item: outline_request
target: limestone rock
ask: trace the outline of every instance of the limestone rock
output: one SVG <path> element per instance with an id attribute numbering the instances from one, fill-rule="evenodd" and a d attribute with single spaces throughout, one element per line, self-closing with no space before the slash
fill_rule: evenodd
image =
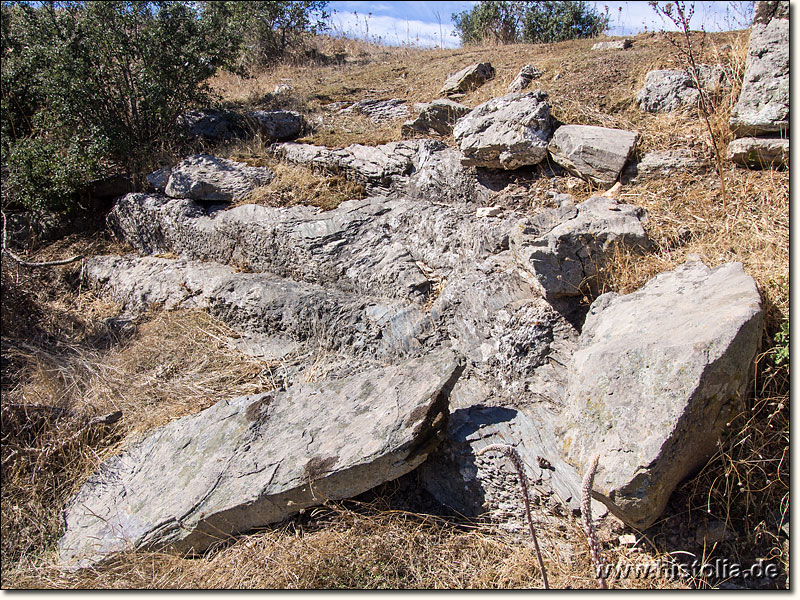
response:
<path id="1" fill-rule="evenodd" d="M 478 106 L 458 121 L 453 131 L 454 137 L 464 155 L 463 165 L 496 168 L 509 170 L 540 163 L 547 156 L 547 144 L 552 134 L 552 122 L 546 93 L 540 90 L 531 93 L 511 94 L 490 100 Z"/>
<path id="2" fill-rule="evenodd" d="M 762 138 L 746 137 L 733 140 L 728 146 L 727 155 L 729 159 L 736 163 L 753 169 L 772 168 L 789 168 L 789 139 L 781 138 Z"/>
<path id="3" fill-rule="evenodd" d="M 533 518 L 541 520 L 544 514 L 568 515 L 580 510 L 581 496 L 581 479 L 576 469 L 563 460 L 557 449 L 559 443 L 554 435 L 553 419 L 557 416 L 544 409 L 533 410 L 529 416 L 526 412 L 512 408 L 495 406 L 491 407 L 477 405 L 452 411 L 449 419 L 447 439 L 418 471 L 422 484 L 438 501 L 463 515 L 474 518 L 487 514 L 495 520 L 506 520 L 510 516 L 524 524 L 524 509 L 515 468 L 507 458 L 475 454 L 488 445 L 503 444 L 514 446 L 519 454 L 531 486 L 532 501 L 537 508 Z M 593 516 L 598 517 L 608 512 L 605 506 L 593 500 Z M 512 499 L 512 515 L 502 514 L 503 505 Z"/>
<path id="4" fill-rule="evenodd" d="M 256 188 L 268 184 L 274 177 L 274 173 L 266 167 L 250 167 L 245 164 L 209 155 L 200 154 L 187 157 L 180 163 L 171 169 L 164 193 L 171 198 L 185 198 L 213 202 L 230 202 L 248 198 Z"/>
<path id="5" fill-rule="evenodd" d="M 700 94 L 692 76 L 687 70 L 676 69 L 672 70 L 655 70 L 647 73 L 644 87 L 638 92 L 636 99 L 640 109 L 649 112 L 655 113 L 676 111 L 682 108 L 696 106 L 699 100 Z M 701 86 L 710 93 L 715 94 L 725 89 L 729 84 L 724 70 L 718 65 L 698 65 L 698 78 Z"/>
<path id="6" fill-rule="evenodd" d="M 431 282 L 418 264 L 444 275 L 463 262 L 481 260 L 501 250 L 507 239 L 507 232 L 517 215 L 488 220 L 475 218 L 474 209 L 466 205 L 445 206 L 406 199 L 371 198 L 344 202 L 334 210 L 325 211 L 305 206 L 278 208 L 255 205 L 242 205 L 226 210 L 207 211 L 193 201 L 142 194 L 130 194 L 118 200 L 108 217 L 108 223 L 117 236 L 144 254 L 172 252 L 189 259 L 233 264 L 257 272 L 268 272 L 302 281 L 332 286 L 343 291 L 365 293 L 386 298 L 424 300 L 430 290 Z"/>
<path id="7" fill-rule="evenodd" d="M 610 184 L 617 180 L 638 138 L 638 133 L 623 130 L 583 125 L 563 125 L 557 129 L 548 147 L 553 160 L 571 173 L 579 176 L 595 184 L 604 185 Z"/>
<path id="8" fill-rule="evenodd" d="M 594 51 L 601 50 L 623 50 L 631 47 L 633 43 L 632 40 L 625 38 L 627 39 L 609 41 L 599 42 L 595 43 L 590 49 Z"/>
<path id="9" fill-rule="evenodd" d="M 440 95 L 450 95 L 467 92 L 476 89 L 495 76 L 495 70 L 489 62 L 485 62 L 472 65 L 448 76 L 440 92 Z"/>
<path id="10" fill-rule="evenodd" d="M 745 72 L 739 99 L 732 112 L 730 124 L 737 137 L 770 134 L 788 136 L 789 122 L 789 1 L 784 1 L 756 2 L 754 21 L 751 31 Z"/>
<path id="11" fill-rule="evenodd" d="M 499 206 L 492 206 L 490 207 L 479 207 L 476 211 L 476 216 L 480 218 L 490 217 L 494 217 L 499 216 L 502 212 L 502 208 Z"/>
<path id="12" fill-rule="evenodd" d="M 422 347 L 417 337 L 422 337 L 429 321 L 416 305 L 327 289 L 315 284 L 294 281 L 265 273 L 241 273 L 228 266 L 212 263 L 150 257 L 133 257 L 98 256 L 87 259 L 86 276 L 123 306 L 128 313 L 139 313 L 155 302 L 170 310 L 178 308 L 202 309 L 244 334 L 263 334 L 309 345 L 328 352 L 345 350 L 355 357 L 384 358 L 418 354 Z"/>
<path id="13" fill-rule="evenodd" d="M 541 77 L 545 73 L 532 65 L 527 63 L 520 71 L 513 81 L 509 85 L 507 91 L 510 93 L 520 92 L 528 87 L 532 81 Z"/>
<path id="14" fill-rule="evenodd" d="M 453 126 L 459 119 L 470 111 L 469 107 L 445 98 L 435 100 L 430 103 L 419 103 L 414 105 L 419 114 L 414 120 L 405 121 L 401 129 L 402 135 L 409 136 L 415 133 L 425 134 L 432 131 L 441 135 L 448 135 L 452 133 Z"/>
<path id="15" fill-rule="evenodd" d="M 253 129 L 269 141 L 281 141 L 293 139 L 300 135 L 306 126 L 303 116 L 296 112 L 283 110 L 271 111 L 255 110 L 247 113 L 246 116 L 253 125 Z"/>
<path id="16" fill-rule="evenodd" d="M 340 379 L 296 385 L 288 389 L 222 401 L 197 414 L 184 417 L 159 428 L 121 454 L 106 461 L 70 502 L 66 511 L 66 531 L 59 544 L 60 559 L 69 566 L 89 566 L 113 553 L 136 549 L 156 549 L 182 553 L 201 552 L 216 542 L 284 519 L 300 510 L 330 500 L 352 497 L 413 470 L 423 462 L 443 437 L 448 413 L 448 395 L 463 369 L 463 361 L 450 351 L 439 351 L 426 357 Z"/>
<path id="17" fill-rule="evenodd" d="M 474 168 L 467 167 L 461 164 L 462 154 L 437 140 L 422 139 L 396 142 L 375 146 L 352 145 L 342 149 L 334 149 L 304 144 L 276 144 L 270 150 L 273 156 L 290 163 L 303 165 L 315 170 L 341 174 L 352 180 L 365 185 L 368 192 L 381 194 L 389 192 L 416 199 L 436 199 L 441 202 L 481 202 L 489 196 L 489 190 L 478 179 Z"/>
<path id="18" fill-rule="evenodd" d="M 510 248 L 519 265 L 532 275 L 536 284 L 548 298 L 582 295 L 585 285 L 591 287 L 595 276 L 618 244 L 633 249 L 645 249 L 649 247 L 649 240 L 643 228 L 644 212 L 640 207 L 618 203 L 616 199 L 596 196 L 576 206 L 566 206 L 545 211 L 532 218 L 522 220 L 510 235 Z"/>
<path id="19" fill-rule="evenodd" d="M 738 262 L 711 269 L 694 257 L 676 270 L 660 274 L 636 292 L 623 296 L 613 293 L 603 294 L 591 305 L 570 370 L 567 407 L 564 417 L 563 451 L 568 460 L 584 473 L 597 453 L 601 459 L 595 482 L 594 497 L 604 502 L 613 513 L 633 527 L 644 529 L 658 518 L 676 485 L 711 456 L 726 424 L 740 410 L 742 397 L 746 394 L 762 329 L 762 316 L 759 293 L 752 278 L 746 275 Z"/>
<path id="20" fill-rule="evenodd" d="M 405 100 L 397 98 L 385 100 L 373 99 L 366 99 L 355 103 L 339 112 L 354 112 L 366 115 L 373 121 L 378 122 L 393 120 L 406 117 L 410 114 Z"/>
<path id="21" fill-rule="evenodd" d="M 707 169 L 710 163 L 707 159 L 695 156 L 689 149 L 680 149 L 676 150 L 654 151 L 648 153 L 636 164 L 636 173 L 639 178 L 646 178 L 658 176 L 668 176 L 689 171 L 695 171 Z"/>

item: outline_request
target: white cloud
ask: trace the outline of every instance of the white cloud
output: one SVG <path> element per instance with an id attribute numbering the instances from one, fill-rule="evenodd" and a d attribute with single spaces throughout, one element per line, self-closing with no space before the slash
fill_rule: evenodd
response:
<path id="1" fill-rule="evenodd" d="M 458 38 L 451 35 L 455 27 L 450 23 L 442 22 L 441 26 L 437 23 L 396 17 L 384 15 L 369 15 L 365 13 L 339 12 L 331 16 L 330 24 L 333 33 L 373 41 L 377 41 L 389 45 L 407 45 L 425 47 L 432 47 L 442 45 L 449 48 L 458 47 L 460 43 Z"/>

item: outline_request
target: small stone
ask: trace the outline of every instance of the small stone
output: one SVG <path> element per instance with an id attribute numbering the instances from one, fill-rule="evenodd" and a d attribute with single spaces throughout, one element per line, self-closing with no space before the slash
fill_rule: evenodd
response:
<path id="1" fill-rule="evenodd" d="M 491 207 L 479 207 L 476 211 L 476 216 L 480 218 L 487 217 L 495 217 L 500 215 L 503 209 L 499 206 L 493 206 Z"/>

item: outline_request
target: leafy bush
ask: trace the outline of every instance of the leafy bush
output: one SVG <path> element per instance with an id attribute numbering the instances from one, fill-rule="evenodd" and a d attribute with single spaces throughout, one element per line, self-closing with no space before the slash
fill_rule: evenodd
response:
<path id="1" fill-rule="evenodd" d="M 607 29 L 609 21 L 608 13 L 599 14 L 584 1 L 566 1 L 532 0 L 515 2 L 490 0 L 477 3 L 471 10 L 451 15 L 455 25 L 455 34 L 459 35 L 463 44 L 499 43 L 504 44 L 521 42 L 530 43 L 550 43 L 580 38 L 595 37 Z"/>
<path id="2" fill-rule="evenodd" d="M 65 148 L 63 140 L 55 140 L 34 136 L 21 139 L 11 146 L 8 159 L 9 169 L 5 185 L 6 191 L 21 206 L 34 211 L 70 211 L 79 207 L 78 196 L 99 169 L 99 163 L 105 149 L 96 138 L 84 141 L 71 139 Z"/>
<path id="3" fill-rule="evenodd" d="M 238 69 L 243 50 L 254 53 L 256 62 L 278 55 L 305 33 L 319 26 L 313 15 L 324 17 L 325 2 L 233 2 L 135 1 L 2 2 L 2 164 L 14 184 L 2 195 L 8 200 L 30 207 L 68 206 L 83 184 L 106 171 L 124 170 L 136 177 L 152 166 L 154 152 L 177 142 L 177 125 L 180 116 L 192 108 L 211 103 L 208 80 L 220 68 Z"/>

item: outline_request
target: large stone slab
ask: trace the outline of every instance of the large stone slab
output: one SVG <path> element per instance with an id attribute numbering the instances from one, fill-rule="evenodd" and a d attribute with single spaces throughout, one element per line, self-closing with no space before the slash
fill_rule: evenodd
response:
<path id="1" fill-rule="evenodd" d="M 752 169 L 775 168 L 789 168 L 789 138 L 763 138 L 745 137 L 732 140 L 728 147 L 727 154 L 729 159 L 738 164 Z"/>
<path id="2" fill-rule="evenodd" d="M 730 119 L 731 128 L 738 137 L 772 134 L 788 136 L 789 124 L 789 81 L 790 77 L 789 58 L 789 1 L 763 1 L 756 3 L 753 25 L 751 29 L 745 72 L 740 95 Z"/>
<path id="3" fill-rule="evenodd" d="M 401 129 L 402 135 L 407 136 L 415 134 L 426 134 L 432 132 L 442 135 L 450 135 L 454 125 L 461 117 L 470 112 L 471 108 L 444 98 L 435 100 L 430 103 L 417 103 L 414 107 L 418 114 L 416 118 L 405 122 Z"/>
<path id="4" fill-rule="evenodd" d="M 529 93 L 508 95 L 490 100 L 478 106 L 458 121 L 453 131 L 454 138 L 464 156 L 463 165 L 511 170 L 524 166 L 537 164 L 546 158 L 548 143 L 552 134 L 552 122 L 546 93 L 540 90 Z"/>
<path id="5" fill-rule="evenodd" d="M 198 552 L 238 534 L 282 520 L 305 508 L 331 500 L 352 497 L 413 470 L 423 462 L 444 436 L 448 411 L 448 396 L 463 368 L 463 361 L 450 351 L 440 351 L 419 359 L 341 379 L 296 385 L 288 389 L 221 401 L 200 413 L 179 419 L 159 428 L 121 454 L 106 461 L 70 502 L 66 511 L 66 531 L 59 543 L 60 559 L 69 566 L 89 566 L 113 553 L 137 549 L 157 549 L 178 552 Z"/>
<path id="6" fill-rule="evenodd" d="M 571 363 L 567 407 L 564 414 L 562 447 L 566 458 L 584 474 L 597 454 L 601 463 L 595 479 L 594 496 L 625 522 L 642 530 L 658 519 L 675 487 L 711 456 L 725 426 L 740 409 L 753 373 L 753 363 L 762 331 L 762 314 L 758 287 L 737 262 L 710 269 L 694 256 L 678 269 L 660 274 L 636 292 L 627 295 L 603 294 L 593 303 L 581 333 L 579 347 Z"/>
<path id="7" fill-rule="evenodd" d="M 266 167 L 251 167 L 243 163 L 208 155 L 201 154 L 187 157 L 170 170 L 166 178 L 164 193 L 171 198 L 185 198 L 213 202 L 229 202 L 247 199 L 258 187 L 266 185 L 274 178 L 274 173 Z M 158 178 L 151 176 L 154 184 Z"/>
<path id="8" fill-rule="evenodd" d="M 283 208 L 249 205 L 208 212 L 192 200 L 166 198 L 158 195 L 130 194 L 118 200 L 108 217 L 108 223 L 117 236 L 144 254 L 173 253 L 192 260 L 212 261 L 307 282 L 331 286 L 340 290 L 408 301 L 424 301 L 432 290 L 431 276 L 446 277 L 453 269 L 467 261 L 480 260 L 500 251 L 506 242 L 508 230 L 519 216 L 511 212 L 500 219 L 478 219 L 470 205 L 447 206 L 425 202 L 377 197 L 345 202 L 334 210 L 323 212 L 315 208 L 302 206 Z"/>
<path id="9" fill-rule="evenodd" d="M 598 185 L 610 185 L 617 180 L 638 138 L 638 133 L 624 130 L 584 125 L 563 125 L 556 130 L 548 146 L 549 151 L 554 161 L 570 172 Z"/>
<path id="10" fill-rule="evenodd" d="M 353 112 L 365 115 L 375 122 L 389 121 L 401 118 L 407 117 L 410 113 L 405 99 L 394 98 L 385 100 L 375 99 L 367 99 L 357 102 L 346 108 L 341 110 L 342 113 Z"/>
<path id="11" fill-rule="evenodd" d="M 306 344 L 318 350 L 341 351 L 363 358 L 384 358 L 419 354 L 422 349 L 420 340 L 430 324 L 420 306 L 357 294 L 351 294 L 309 283 L 295 281 L 266 273 L 241 273 L 226 265 L 148 256 L 98 256 L 87 259 L 86 276 L 131 313 L 140 312 L 155 303 L 166 309 L 202 309 L 244 334 L 265 334 Z"/>
<path id="12" fill-rule="evenodd" d="M 495 70 L 489 62 L 485 62 L 472 65 L 448 76 L 440 92 L 440 95 L 452 95 L 467 92 L 475 89 L 481 86 L 488 80 L 492 79 L 495 74 Z"/>
<path id="13" fill-rule="evenodd" d="M 534 217 L 521 220 L 510 234 L 510 248 L 519 265 L 532 276 L 532 280 L 548 299 L 582 295 L 587 288 L 591 289 L 598 271 L 613 254 L 616 247 L 644 250 L 651 245 L 643 227 L 645 217 L 643 209 L 632 205 L 620 204 L 614 199 L 603 196 L 596 196 L 576 206 L 566 206 L 542 212 Z"/>

